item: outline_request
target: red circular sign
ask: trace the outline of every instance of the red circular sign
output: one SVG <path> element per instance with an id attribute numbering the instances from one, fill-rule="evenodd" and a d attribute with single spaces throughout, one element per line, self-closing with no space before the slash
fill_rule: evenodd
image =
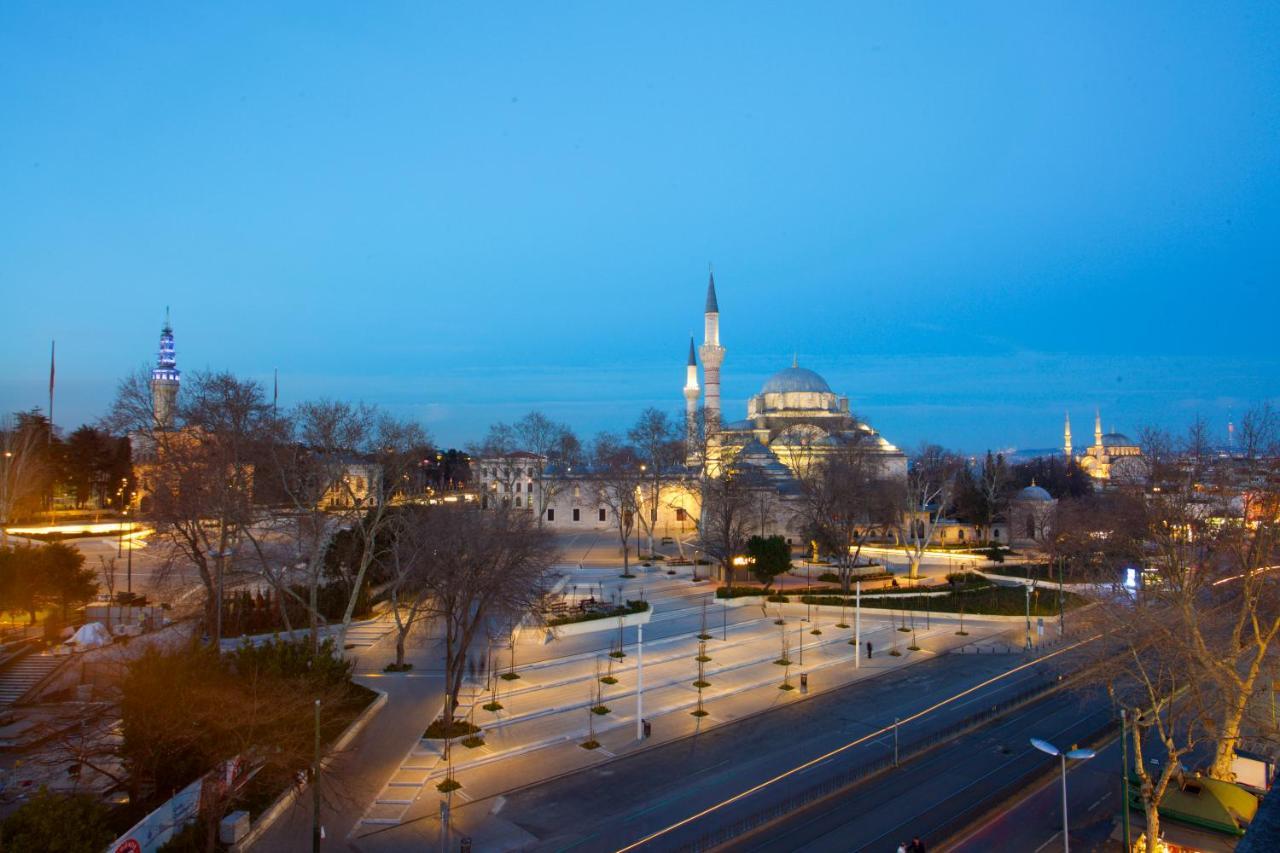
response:
<path id="1" fill-rule="evenodd" d="M 135 839 L 127 839 L 117 847 L 115 853 L 141 853 L 141 846 Z"/>

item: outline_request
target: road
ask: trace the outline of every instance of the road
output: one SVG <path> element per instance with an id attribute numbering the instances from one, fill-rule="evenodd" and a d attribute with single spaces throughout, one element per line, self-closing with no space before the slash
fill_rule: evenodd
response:
<path id="1" fill-rule="evenodd" d="M 510 793 L 494 804 L 503 819 L 536 837 L 539 850 L 609 851 L 641 840 L 728 799 L 784 771 L 879 730 L 900 718 L 962 693 L 1023 663 L 1019 656 L 948 656 L 924 662 L 669 744 Z M 808 787 L 862 765 L 876 764 L 892 753 L 892 737 L 879 736 L 862 743 L 762 791 L 641 844 L 639 849 L 658 850 L 681 846 Z M 902 730 L 902 746 L 953 727 L 977 711 L 1033 687 L 1056 679 L 1056 660 L 1034 664 L 965 695 Z M 423 830 L 407 824 L 359 839 L 361 850 L 390 850 L 419 837 Z"/>
<path id="2" fill-rule="evenodd" d="M 1055 773 L 1026 798 L 1000 809 L 955 842 L 949 849 L 955 853 L 985 853 L 992 850 L 1052 851 L 1061 846 L 1062 821 L 1060 776 Z M 1080 853 L 1114 849 L 1108 841 L 1120 819 L 1121 748 L 1118 736 L 1101 749 L 1095 759 L 1068 765 L 1068 803 L 1071 822 L 1070 847 Z"/>
<path id="3" fill-rule="evenodd" d="M 936 750 L 840 795 L 814 804 L 762 829 L 752 837 L 730 845 L 726 849 L 767 853 L 775 851 L 871 851 L 895 849 L 897 842 L 918 836 L 933 848 L 944 830 L 1006 798 L 1008 792 L 1001 787 L 1057 763 L 1055 759 L 1029 746 L 1031 736 L 1067 746 L 1087 738 L 1110 720 L 1113 712 L 1107 698 L 1095 691 L 1065 692 L 1050 695 L 990 724 L 960 736 Z M 1034 850 L 1051 835 L 1044 827 L 1061 820 L 1055 785 L 1051 785 L 1028 809 L 1038 808 L 1035 820 L 1019 828 L 1018 841 L 982 846 L 980 838 L 973 849 Z M 999 827 L 1010 823 L 1008 818 L 996 822 Z M 1100 795 L 1091 789 L 1090 795 L 1094 800 Z"/>

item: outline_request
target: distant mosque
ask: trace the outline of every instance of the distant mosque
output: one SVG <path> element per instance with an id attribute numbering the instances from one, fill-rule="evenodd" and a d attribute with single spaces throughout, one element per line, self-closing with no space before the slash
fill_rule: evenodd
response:
<path id="1" fill-rule="evenodd" d="M 1094 443 L 1076 455 L 1073 451 L 1070 417 L 1068 412 L 1065 419 L 1063 452 L 1068 459 L 1074 459 L 1081 468 L 1094 479 L 1101 482 L 1129 483 L 1141 481 L 1147 476 L 1148 468 L 1140 446 L 1126 435 L 1115 431 L 1103 433 L 1100 411 L 1095 412 Z"/>
<path id="2" fill-rule="evenodd" d="M 718 301 L 713 272 L 709 277 L 704 316 L 704 341 L 697 351 L 701 358 L 704 384 L 702 428 L 707 459 L 698 459 L 691 453 L 690 466 L 704 465 L 708 474 L 714 474 L 733 461 L 758 467 L 785 492 L 798 467 L 845 443 L 857 443 L 879 456 L 882 477 L 905 477 L 907 463 L 906 454 L 850 413 L 849 398 L 835 394 L 821 375 L 799 365 L 794 355 L 790 366 L 772 375 L 748 402 L 745 419 L 722 423 L 720 381 L 725 349 L 720 342 Z M 684 391 L 686 407 L 686 426 L 693 448 L 698 446 L 699 425 L 697 419 L 699 390 L 694 346 L 691 339 Z"/>

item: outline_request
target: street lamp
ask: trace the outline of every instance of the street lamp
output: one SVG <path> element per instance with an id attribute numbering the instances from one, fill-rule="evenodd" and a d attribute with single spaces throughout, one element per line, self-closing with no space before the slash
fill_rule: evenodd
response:
<path id="1" fill-rule="evenodd" d="M 1064 853 L 1069 853 L 1069 842 L 1068 831 L 1069 827 L 1066 779 L 1066 759 L 1077 760 L 1085 760 L 1094 758 L 1096 754 L 1094 750 L 1088 749 L 1073 749 L 1064 753 L 1052 744 L 1044 740 L 1031 737 L 1030 742 L 1033 747 L 1049 755 L 1059 757 L 1061 761 L 1063 822 L 1063 847 Z"/>

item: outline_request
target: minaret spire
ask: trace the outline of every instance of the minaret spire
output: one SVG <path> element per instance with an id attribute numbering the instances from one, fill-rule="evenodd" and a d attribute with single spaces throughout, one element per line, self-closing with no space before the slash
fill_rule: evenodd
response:
<path id="1" fill-rule="evenodd" d="M 706 299 L 704 321 L 704 341 L 699 352 L 703 366 L 705 393 L 705 418 L 704 428 L 709 443 L 719 430 L 721 419 L 720 414 L 720 369 L 723 361 L 725 350 L 720 344 L 719 331 L 719 311 L 713 269 L 709 269 L 709 278 Z"/>
<path id="2" fill-rule="evenodd" d="M 1064 454 L 1069 460 L 1072 456 L 1072 437 L 1069 411 L 1065 413 L 1064 432 Z"/>
<path id="3" fill-rule="evenodd" d="M 698 438 L 697 417 L 697 406 L 700 393 L 697 375 L 697 363 L 695 353 L 694 338 L 691 334 L 686 371 L 686 382 L 683 390 L 686 406 L 686 462 L 690 465 L 697 465 L 701 455 Z"/>
<path id="4" fill-rule="evenodd" d="M 1094 442 L 1095 446 L 1101 447 L 1103 443 L 1103 435 L 1102 424 L 1100 414 L 1100 407 L 1095 412 Z"/>

